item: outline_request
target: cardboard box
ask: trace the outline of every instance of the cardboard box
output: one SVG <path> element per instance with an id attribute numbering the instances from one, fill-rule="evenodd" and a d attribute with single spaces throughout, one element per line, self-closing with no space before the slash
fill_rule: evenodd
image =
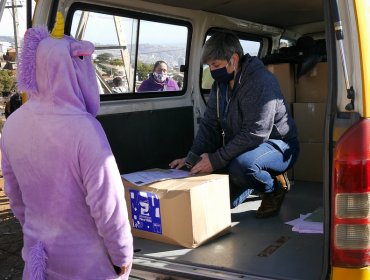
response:
<path id="1" fill-rule="evenodd" d="M 307 102 L 326 102 L 328 93 L 328 66 L 326 62 L 321 62 L 316 65 L 312 70 L 298 79 L 296 87 L 296 103 Z"/>
<path id="2" fill-rule="evenodd" d="M 139 187 L 124 179 L 125 193 L 132 230 L 134 236 L 177 245 L 189 248 L 194 248 L 215 237 L 226 233 L 231 227 L 231 218 L 229 192 L 229 184 L 228 175 L 212 174 L 201 176 L 195 176 L 179 179 L 171 179 L 154 183 Z"/>
<path id="3" fill-rule="evenodd" d="M 319 182 L 323 182 L 323 143 L 300 143 L 300 153 L 297 161 L 294 166 L 294 179 L 297 180 Z"/>
<path id="4" fill-rule="evenodd" d="M 326 107 L 326 103 L 293 103 L 293 112 L 294 118 L 298 131 L 299 140 L 302 142 L 323 142 L 324 132 L 325 115 Z"/>
<path id="5" fill-rule="evenodd" d="M 289 112 L 291 115 L 292 117 L 293 115 L 293 104 L 295 103 L 287 103 L 287 107 Z"/>
<path id="6" fill-rule="evenodd" d="M 294 69 L 294 65 L 287 63 L 284 63 L 280 64 L 270 64 L 266 66 L 269 71 L 275 75 L 279 83 L 280 87 L 281 90 L 285 98 L 286 102 L 290 103 L 295 102 L 295 88 Z"/>

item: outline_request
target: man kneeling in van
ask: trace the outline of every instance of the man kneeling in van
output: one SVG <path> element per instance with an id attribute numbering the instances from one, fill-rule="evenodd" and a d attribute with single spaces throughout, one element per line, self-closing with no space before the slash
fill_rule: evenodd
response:
<path id="1" fill-rule="evenodd" d="M 191 155 L 200 155 L 199 161 L 190 168 L 190 174 L 205 173 L 227 170 L 230 180 L 230 190 L 231 206 L 235 207 L 245 201 L 254 189 L 263 193 L 262 203 L 256 213 L 256 218 L 263 218 L 272 216 L 278 213 L 286 192 L 290 186 L 285 172 L 294 165 L 299 153 L 299 145 L 295 123 L 287 108 L 287 104 L 280 90 L 279 85 L 274 75 L 270 73 L 259 59 L 248 54 L 244 55 L 242 47 L 236 35 L 228 32 L 217 32 L 204 44 L 202 58 L 202 64 L 208 64 L 212 76 L 215 81 L 212 87 L 206 110 L 198 131 L 187 158 L 176 159 L 168 165 L 172 168 L 182 168 Z"/>

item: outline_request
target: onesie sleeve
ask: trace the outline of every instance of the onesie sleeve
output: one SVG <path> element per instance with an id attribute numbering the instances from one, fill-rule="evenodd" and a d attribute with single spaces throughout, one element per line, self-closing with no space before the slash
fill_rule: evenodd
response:
<path id="1" fill-rule="evenodd" d="M 24 225 L 25 217 L 25 206 L 23 201 L 22 196 L 17 179 L 14 173 L 11 165 L 8 159 L 3 141 L 3 137 L 1 140 L 1 151 L 2 155 L 1 159 L 2 171 L 4 179 L 4 189 L 5 193 L 9 199 L 10 206 L 15 216 L 19 221 L 22 227 Z"/>
<path id="2" fill-rule="evenodd" d="M 86 193 L 86 202 L 90 209 L 90 213 L 94 220 L 98 230 L 99 235 L 103 238 L 107 251 L 113 264 L 120 267 L 124 265 L 128 265 L 132 262 L 133 254 L 133 240 L 130 227 L 124 193 L 124 188 L 116 162 L 105 134 L 97 120 L 92 129 L 86 129 L 83 139 L 81 139 L 79 151 L 79 161 L 83 183 Z"/>

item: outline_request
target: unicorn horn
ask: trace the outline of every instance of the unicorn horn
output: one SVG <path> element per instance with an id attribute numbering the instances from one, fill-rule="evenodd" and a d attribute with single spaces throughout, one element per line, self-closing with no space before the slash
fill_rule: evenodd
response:
<path id="1" fill-rule="evenodd" d="M 57 13 L 56 21 L 53 29 L 51 33 L 51 37 L 55 38 L 56 39 L 60 39 L 64 37 L 64 19 L 62 14 L 59 10 Z"/>

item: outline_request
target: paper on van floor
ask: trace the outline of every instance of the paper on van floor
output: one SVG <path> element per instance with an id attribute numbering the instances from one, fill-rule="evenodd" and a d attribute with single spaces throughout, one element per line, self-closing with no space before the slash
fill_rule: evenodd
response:
<path id="1" fill-rule="evenodd" d="M 305 214 L 301 214 L 299 218 L 293 220 L 288 222 L 285 223 L 292 226 L 293 226 L 292 231 L 295 231 L 301 233 L 323 233 L 323 215 L 322 208 L 320 208 L 311 213 Z"/>
<path id="2" fill-rule="evenodd" d="M 149 184 L 155 182 L 169 179 L 173 179 L 184 178 L 189 176 L 189 172 L 188 171 L 173 169 L 163 169 L 155 168 L 157 169 L 152 169 L 143 171 L 135 172 L 121 175 L 122 177 L 123 178 L 138 186 L 141 186 Z"/>

